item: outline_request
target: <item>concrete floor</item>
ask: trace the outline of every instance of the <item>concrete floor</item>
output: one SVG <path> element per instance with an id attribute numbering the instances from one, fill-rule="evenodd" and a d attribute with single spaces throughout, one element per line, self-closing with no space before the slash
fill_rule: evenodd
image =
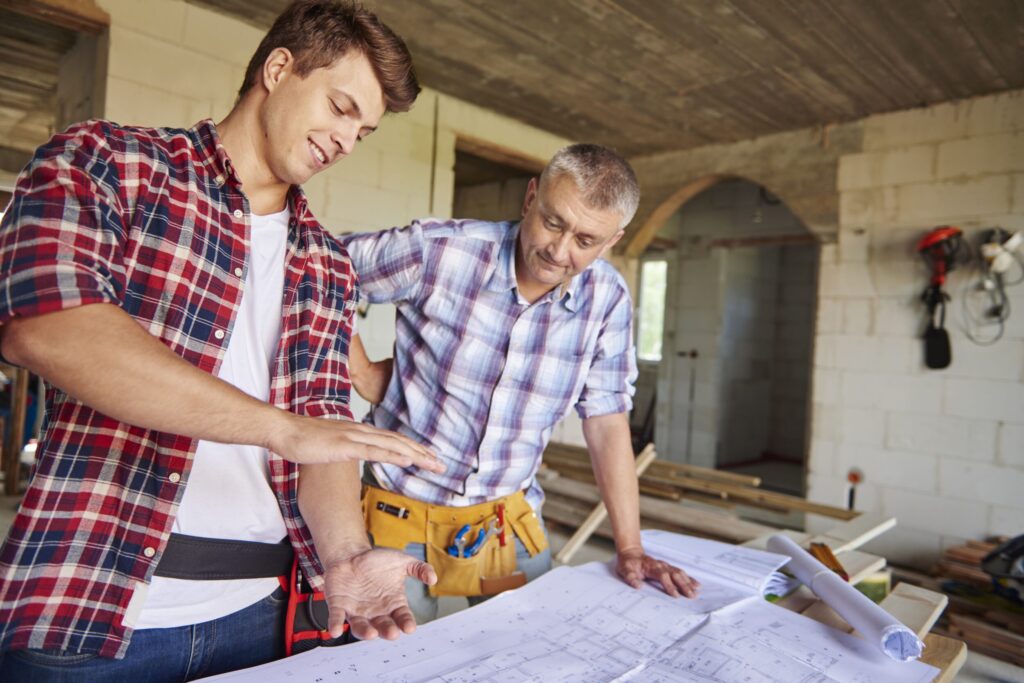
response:
<path id="1" fill-rule="evenodd" d="M 980 654 L 969 652 L 967 662 L 956 679 L 956 683 L 1024 683 L 1024 669 L 1006 663 Z M 574 557 L 569 564 L 574 566 L 592 561 L 607 562 L 613 557 L 614 549 L 610 542 L 597 538 L 591 538 Z M 6 535 L 7 530 L 14 518 L 18 498 L 0 495 L 0 534 Z M 463 609 L 468 605 L 463 598 L 440 598 L 440 612 L 442 617 Z M 552 530 L 550 535 L 553 554 L 557 553 L 568 539 L 567 535 L 556 530 Z"/>

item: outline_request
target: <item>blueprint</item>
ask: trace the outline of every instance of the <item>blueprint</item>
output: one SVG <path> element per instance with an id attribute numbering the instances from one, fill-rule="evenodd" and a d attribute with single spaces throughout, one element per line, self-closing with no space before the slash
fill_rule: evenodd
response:
<path id="1" fill-rule="evenodd" d="M 669 647 L 644 669 L 633 672 L 629 680 L 650 682 L 677 681 L 768 683 L 925 683 L 932 681 L 939 670 L 919 662 L 895 662 L 863 639 L 842 632 L 765 601 L 748 601 L 738 608 L 714 615 L 699 630 Z"/>
<path id="2" fill-rule="evenodd" d="M 562 567 L 516 591 L 502 595 L 473 608 L 420 627 L 414 634 L 392 642 L 375 640 L 337 648 L 322 648 L 260 667 L 224 675 L 209 680 L 240 682 L 286 681 L 290 683 L 324 683 L 338 681 L 372 681 L 460 683 L 558 681 L 586 683 L 618 680 L 642 666 L 705 621 L 706 616 L 677 608 L 680 602 L 647 585 L 636 591 L 613 576 L 603 564 L 582 571 Z"/>
<path id="3" fill-rule="evenodd" d="M 522 588 L 502 594 L 482 604 L 419 627 L 414 634 L 392 641 L 374 640 L 336 648 L 320 648 L 273 663 L 208 679 L 233 683 L 336 683 L 342 681 L 393 681 L 399 683 L 538 683 L 552 681 L 569 683 L 697 681 L 703 683 L 927 683 L 939 672 L 920 662 L 896 662 L 865 641 L 764 601 L 757 586 L 777 567 L 778 555 L 679 536 L 678 546 L 673 548 L 670 533 L 653 544 L 702 581 L 699 599 L 671 598 L 649 584 L 635 590 L 621 581 L 606 564 L 558 568 Z M 715 572 L 714 564 L 727 565 L 728 577 Z"/>

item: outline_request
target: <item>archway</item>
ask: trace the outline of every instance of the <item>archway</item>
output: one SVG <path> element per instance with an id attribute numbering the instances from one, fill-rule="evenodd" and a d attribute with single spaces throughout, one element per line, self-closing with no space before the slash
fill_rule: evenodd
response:
<path id="1" fill-rule="evenodd" d="M 816 306 L 819 240 L 793 210 L 759 183 L 741 177 L 716 175 L 698 179 L 682 186 L 652 212 L 625 249 L 640 262 L 638 338 L 650 340 L 650 330 L 645 330 L 645 294 L 654 291 L 646 275 L 666 272 L 661 357 L 653 358 L 641 351 L 638 396 L 657 395 L 646 404 L 655 406 L 654 435 L 660 457 L 680 462 L 745 471 L 761 476 L 765 486 L 797 494 L 804 492 L 810 406 L 810 386 Z M 644 423 L 643 416 L 634 416 L 634 424 Z"/>

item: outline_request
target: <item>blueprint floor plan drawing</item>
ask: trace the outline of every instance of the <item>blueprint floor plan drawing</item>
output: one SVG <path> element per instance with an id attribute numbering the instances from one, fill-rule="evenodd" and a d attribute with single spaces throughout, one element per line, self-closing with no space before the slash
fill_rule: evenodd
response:
<path id="1" fill-rule="evenodd" d="M 704 683 L 928 683 L 938 671 L 922 662 L 895 662 L 858 637 L 846 634 L 765 601 L 760 592 L 768 577 L 781 563 L 779 555 L 679 536 L 672 559 L 702 580 L 700 600 L 673 599 L 649 584 L 635 590 L 616 577 L 609 566 L 597 563 L 556 569 L 524 587 L 429 624 L 396 641 L 371 641 L 335 648 L 320 648 L 266 665 L 209 679 L 225 683 L 326 683 L 381 681 L 401 683 L 568 683 L 697 681 Z M 661 535 L 650 547 L 672 549 L 673 535 Z M 727 567 L 734 579 L 716 573 L 715 565 Z"/>

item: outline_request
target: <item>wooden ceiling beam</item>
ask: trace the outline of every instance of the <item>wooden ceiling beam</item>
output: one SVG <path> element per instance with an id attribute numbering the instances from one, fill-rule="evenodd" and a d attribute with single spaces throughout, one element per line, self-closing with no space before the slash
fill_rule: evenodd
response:
<path id="1" fill-rule="evenodd" d="M 97 5 L 95 0 L 0 0 L 0 6 L 14 12 L 56 25 L 76 31 L 93 34 L 100 34 L 110 26 L 110 15 Z"/>
<path id="2" fill-rule="evenodd" d="M 515 168 L 533 174 L 539 174 L 547 164 L 547 160 L 542 160 L 532 156 L 524 154 L 519 151 L 469 136 L 459 135 L 456 140 L 456 150 L 470 154 L 504 166 Z"/>

